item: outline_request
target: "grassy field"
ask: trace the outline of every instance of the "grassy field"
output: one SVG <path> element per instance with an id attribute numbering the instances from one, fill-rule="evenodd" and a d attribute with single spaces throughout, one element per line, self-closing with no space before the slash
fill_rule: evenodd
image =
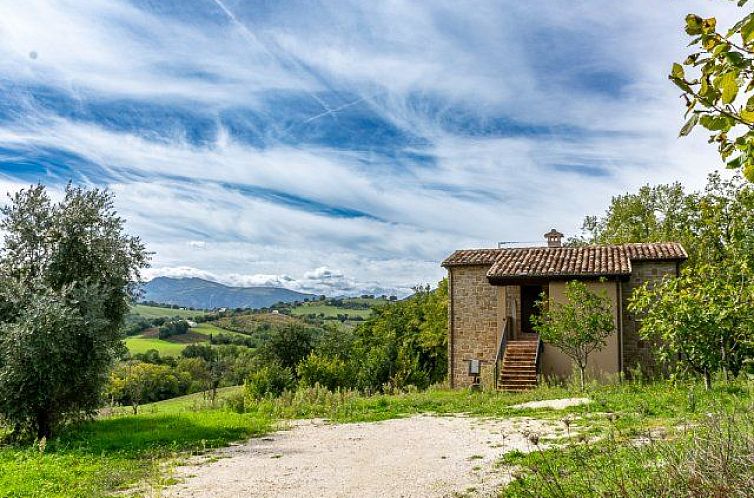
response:
<path id="1" fill-rule="evenodd" d="M 148 350 L 153 349 L 157 350 L 161 356 L 179 356 L 185 347 L 189 344 L 200 342 L 208 342 L 210 335 L 224 335 L 245 337 L 245 335 L 240 333 L 219 328 L 211 323 L 199 323 L 196 327 L 192 328 L 189 335 L 183 336 L 175 336 L 167 340 L 162 340 L 150 333 L 129 337 L 125 339 L 126 348 L 133 354 L 145 353 Z"/>
<path id="2" fill-rule="evenodd" d="M 156 337 L 147 337 L 140 335 L 126 338 L 125 341 L 126 346 L 132 354 L 144 353 L 151 349 L 157 350 L 161 356 L 179 356 L 183 350 L 189 343 L 182 343 L 163 340 Z"/>
<path id="3" fill-rule="evenodd" d="M 177 317 L 185 319 L 200 316 L 204 316 L 206 312 L 199 310 L 184 310 L 167 308 L 150 306 L 139 304 L 132 306 L 131 313 L 150 319 L 159 318 L 170 318 Z"/>
<path id="4" fill-rule="evenodd" d="M 371 313 L 371 309 L 351 309 L 319 304 L 315 302 L 307 302 L 291 309 L 291 314 L 298 316 L 305 316 L 309 314 L 313 314 L 317 315 L 324 314 L 324 317 L 336 317 L 339 315 L 345 315 L 349 317 L 360 317 L 367 318 Z"/>
<path id="5" fill-rule="evenodd" d="M 345 315 L 349 317 L 357 317 L 366 318 L 371 314 L 371 308 L 389 301 L 378 298 L 359 298 L 345 298 L 344 302 L 363 304 L 368 305 L 370 309 L 353 309 L 330 305 L 325 302 L 315 301 L 302 303 L 291 309 L 291 314 L 297 316 L 303 316 L 311 314 L 319 315 L 322 314 L 326 317 L 336 317 L 339 315 Z"/>
<path id="6" fill-rule="evenodd" d="M 203 335 L 208 337 L 211 335 L 224 335 L 233 336 L 248 337 L 248 335 L 233 331 L 224 329 L 217 326 L 212 323 L 206 322 L 197 324 L 197 327 L 192 328 L 191 331 L 195 333 Z"/>
<path id="7" fill-rule="evenodd" d="M 603 456 L 602 445 L 617 440 L 610 434 L 618 434 L 627 441 L 653 432 L 669 434 L 682 424 L 699 424 L 708 419 L 707 413 L 750 409 L 753 396 L 751 383 L 740 382 L 706 392 L 699 384 L 628 384 L 592 387 L 584 394 L 563 388 L 543 388 L 520 394 L 504 394 L 434 389 L 424 392 L 365 397 L 352 393 L 330 393 L 320 389 L 305 389 L 276 399 L 250 403 L 241 410 L 235 402 L 236 411 L 220 407 L 209 407 L 201 394 L 193 395 L 144 406 L 138 416 L 119 413 L 71 428 L 44 447 L 0 447 L 0 489 L 4 496 L 56 497 L 69 496 L 101 496 L 145 481 L 153 485 L 166 484 L 159 472 L 160 465 L 191 452 L 200 452 L 272 430 L 277 419 L 323 417 L 339 422 L 380 420 L 427 412 L 443 414 L 466 413 L 475 416 L 509 417 L 522 415 L 559 420 L 570 419 L 570 430 L 589 439 L 593 451 L 575 458 L 572 448 L 546 449 L 529 455 L 509 454 L 500 462 L 502 466 L 520 465 L 519 479 L 503 491 L 506 497 L 523 497 L 531 489 L 545 489 L 543 464 L 562 465 L 559 482 L 567 490 L 583 492 L 576 484 L 584 467 L 603 465 L 605 473 L 631 468 L 637 464 L 636 457 L 624 458 L 616 451 L 609 460 Z M 575 396 L 589 396 L 593 403 L 560 411 L 544 409 L 515 409 L 511 405 L 525 401 Z M 221 390 L 221 398 L 238 400 L 239 387 Z"/>

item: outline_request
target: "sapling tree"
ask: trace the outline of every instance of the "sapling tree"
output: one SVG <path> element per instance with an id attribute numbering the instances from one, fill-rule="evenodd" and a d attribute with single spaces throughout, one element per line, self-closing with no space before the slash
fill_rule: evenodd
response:
<path id="1" fill-rule="evenodd" d="M 100 397 L 114 359 L 122 352 L 121 327 L 138 282 L 140 269 L 146 266 L 149 258 L 141 241 L 124 233 L 124 222 L 114 211 L 112 194 L 99 190 L 85 190 L 68 186 L 61 201 L 53 203 L 44 186 L 37 185 L 11 196 L 7 205 L 0 210 L 0 232 L 4 237 L 0 252 L 0 417 L 9 423 L 15 434 L 30 433 L 38 438 L 49 436 L 65 420 L 93 414 L 100 404 Z"/>
<path id="2" fill-rule="evenodd" d="M 610 299 L 605 295 L 590 291 L 585 283 L 578 281 L 566 282 L 564 301 L 557 301 L 551 298 L 540 300 L 537 304 L 541 313 L 532 317 L 532 325 L 543 341 L 559 349 L 575 363 L 579 370 L 581 390 L 585 388 L 585 374 L 589 357 L 593 353 L 606 347 L 608 337 L 615 329 L 615 316 Z"/>

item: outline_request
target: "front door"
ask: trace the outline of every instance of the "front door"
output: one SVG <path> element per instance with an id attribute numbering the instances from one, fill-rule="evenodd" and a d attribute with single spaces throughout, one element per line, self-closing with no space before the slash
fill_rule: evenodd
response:
<path id="1" fill-rule="evenodd" d="M 543 293 L 546 293 L 547 289 L 545 286 L 539 285 L 523 285 L 521 288 L 521 325 L 522 339 L 531 338 L 527 336 L 530 336 L 537 333 L 532 329 L 531 317 L 539 314 L 539 308 L 536 307 L 536 302 L 540 300 Z"/>

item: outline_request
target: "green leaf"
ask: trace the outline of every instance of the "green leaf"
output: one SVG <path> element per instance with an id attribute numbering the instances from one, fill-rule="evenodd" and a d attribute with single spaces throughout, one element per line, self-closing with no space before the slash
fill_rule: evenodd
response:
<path id="1" fill-rule="evenodd" d="M 740 115 L 741 119 L 748 123 L 750 123 L 754 124 L 754 111 L 750 111 L 745 107 L 741 110 Z"/>
<path id="2" fill-rule="evenodd" d="M 672 67 L 671 74 L 672 77 L 676 78 L 683 79 L 685 75 L 683 67 L 679 64 L 678 63 L 674 63 Z"/>
<path id="3" fill-rule="evenodd" d="M 741 167 L 742 161 L 742 155 L 741 157 L 740 155 L 735 158 L 731 160 L 726 163 L 726 167 L 729 169 L 737 169 Z"/>
<path id="4" fill-rule="evenodd" d="M 702 18 L 696 15 L 692 14 L 688 14 L 686 17 L 686 33 L 690 35 L 696 35 L 701 34 L 702 30 L 701 31 L 702 22 L 703 22 Z"/>
<path id="5" fill-rule="evenodd" d="M 738 92 L 738 85 L 736 80 L 737 76 L 735 72 L 731 71 L 722 75 L 716 83 L 722 92 L 722 100 L 724 104 L 731 104 L 735 99 Z"/>
<path id="6" fill-rule="evenodd" d="M 675 84 L 686 93 L 693 93 L 691 87 L 682 79 L 676 78 L 671 75 L 669 78 Z"/>
<path id="7" fill-rule="evenodd" d="M 742 39 L 745 44 L 749 44 L 754 38 L 754 15 L 750 15 L 748 20 L 742 25 L 740 30 Z"/>
<path id="8" fill-rule="evenodd" d="M 751 182 L 754 182 L 754 164 L 750 163 L 748 163 L 743 169 L 743 174 L 745 178 Z"/>
<path id="9" fill-rule="evenodd" d="M 680 131 L 679 136 L 683 137 L 688 135 L 692 130 L 700 121 L 700 115 L 695 113 L 691 116 L 683 126 Z"/>
<path id="10" fill-rule="evenodd" d="M 738 52 L 732 52 L 728 51 L 730 52 L 726 52 L 725 56 L 728 62 L 732 65 L 737 67 L 741 67 L 742 63 L 744 62 L 744 58 L 742 54 Z"/>
<path id="11" fill-rule="evenodd" d="M 709 115 L 705 115 L 700 117 L 699 122 L 702 126 L 711 131 L 728 131 L 734 124 L 732 120 L 728 118 L 721 116 Z"/>

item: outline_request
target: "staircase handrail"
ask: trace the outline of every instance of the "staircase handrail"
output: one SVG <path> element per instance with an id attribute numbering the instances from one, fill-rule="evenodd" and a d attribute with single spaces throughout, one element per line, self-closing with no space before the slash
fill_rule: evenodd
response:
<path id="1" fill-rule="evenodd" d="M 495 389 L 499 388 L 498 387 L 500 370 L 500 361 L 504 358 L 504 354 L 507 346 L 507 340 L 508 330 L 510 329 L 512 320 L 509 315 L 504 322 L 499 342 L 495 359 L 495 372 L 494 381 Z"/>
<path id="2" fill-rule="evenodd" d="M 543 341 L 538 336 L 537 341 L 537 346 L 535 356 L 535 371 L 537 376 L 539 376 L 540 370 L 540 356 L 541 351 L 543 348 Z"/>

